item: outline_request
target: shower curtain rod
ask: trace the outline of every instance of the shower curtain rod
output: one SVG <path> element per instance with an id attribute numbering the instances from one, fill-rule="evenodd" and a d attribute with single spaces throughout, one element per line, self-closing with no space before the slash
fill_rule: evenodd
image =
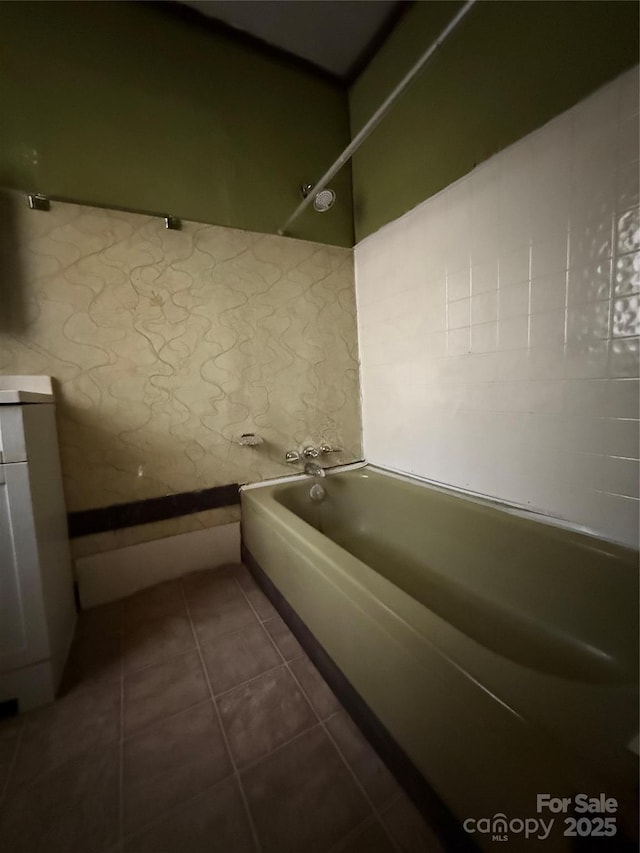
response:
<path id="1" fill-rule="evenodd" d="M 278 235 L 283 235 L 292 222 L 312 203 L 317 193 L 322 190 L 342 167 L 353 155 L 414 79 L 435 52 L 475 4 L 478 0 L 468 0 L 435 40 L 388 96 L 326 172 L 312 188 L 283 226 L 278 231 Z"/>

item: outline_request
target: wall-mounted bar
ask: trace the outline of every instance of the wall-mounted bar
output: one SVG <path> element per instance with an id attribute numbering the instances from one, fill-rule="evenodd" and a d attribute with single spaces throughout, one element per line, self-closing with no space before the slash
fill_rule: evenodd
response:
<path id="1" fill-rule="evenodd" d="M 353 155 L 405 91 L 435 52 L 461 21 L 475 4 L 478 0 L 468 0 L 441 33 L 389 95 L 379 108 L 370 118 L 336 160 L 309 192 L 283 226 L 279 229 L 278 234 L 283 235 L 287 229 L 300 214 L 312 203 L 318 192 L 322 190 L 341 168 Z"/>
<path id="2" fill-rule="evenodd" d="M 28 193 L 27 198 L 30 209 L 47 211 L 50 210 L 51 202 L 56 202 L 129 213 L 163 219 L 165 224 L 165 228 L 169 230 L 181 230 L 183 221 L 179 218 L 165 213 L 105 204 L 51 195 L 47 195 L 40 193 Z"/>

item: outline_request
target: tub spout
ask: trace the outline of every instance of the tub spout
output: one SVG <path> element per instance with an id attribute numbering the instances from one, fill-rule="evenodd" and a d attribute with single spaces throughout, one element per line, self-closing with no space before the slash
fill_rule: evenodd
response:
<path id="1" fill-rule="evenodd" d="M 317 476 L 323 478 L 325 477 L 325 471 L 321 466 L 314 462 L 307 462 L 304 467 L 304 473 L 310 476 Z"/>

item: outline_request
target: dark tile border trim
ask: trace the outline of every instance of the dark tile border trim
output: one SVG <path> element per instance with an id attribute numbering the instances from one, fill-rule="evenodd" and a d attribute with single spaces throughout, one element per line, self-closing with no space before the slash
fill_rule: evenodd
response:
<path id="1" fill-rule="evenodd" d="M 478 853 L 479 848 L 463 830 L 458 821 L 404 751 L 397 743 L 302 620 L 273 583 L 247 548 L 242 543 L 242 560 L 249 569 L 257 582 L 292 631 L 303 648 L 372 746 L 433 830 L 447 851 Z"/>
<path id="2" fill-rule="evenodd" d="M 227 485 L 115 505 L 107 507 L 68 513 L 68 531 L 71 538 L 140 525 L 187 515 L 211 509 L 240 504 L 239 484 L 234 483 Z"/>

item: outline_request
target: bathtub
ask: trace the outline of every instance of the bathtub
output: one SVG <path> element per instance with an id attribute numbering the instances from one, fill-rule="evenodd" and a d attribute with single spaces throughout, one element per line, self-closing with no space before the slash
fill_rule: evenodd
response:
<path id="1" fill-rule="evenodd" d="M 396 743 L 477 844 L 491 850 L 498 844 L 477 820 L 502 814 L 508 818 L 555 818 L 543 850 L 570 850 L 577 839 L 564 835 L 570 813 L 537 812 L 537 795 L 607 794 L 622 803 L 632 798 L 637 777 L 638 689 L 638 555 L 630 550 L 477 500 L 367 467 L 328 476 L 321 481 L 326 493 L 321 503 L 310 500 L 311 479 L 242 490 L 242 538 L 248 560 L 258 565 Z M 514 824 L 509 829 L 510 850 L 521 844 L 531 851 L 536 843 Z M 615 811 L 619 836 L 623 816 Z"/>

